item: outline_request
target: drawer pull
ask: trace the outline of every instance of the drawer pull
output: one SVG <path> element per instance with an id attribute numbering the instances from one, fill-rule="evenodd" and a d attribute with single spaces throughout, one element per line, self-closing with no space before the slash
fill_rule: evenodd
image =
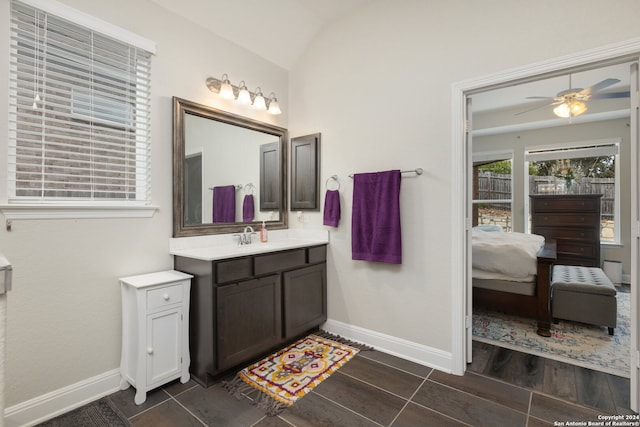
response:
<path id="1" fill-rule="evenodd" d="M 147 353 L 150 355 L 154 354 L 153 353 L 153 348 L 149 347 L 147 349 Z"/>
<path id="2" fill-rule="evenodd" d="M 164 295 L 163 293 L 163 298 L 165 301 L 169 301 L 170 297 L 171 296 L 167 293 L 165 293 Z"/>

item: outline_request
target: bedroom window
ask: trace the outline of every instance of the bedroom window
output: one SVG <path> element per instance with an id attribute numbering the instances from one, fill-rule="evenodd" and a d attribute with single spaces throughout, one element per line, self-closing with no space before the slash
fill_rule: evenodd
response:
<path id="1" fill-rule="evenodd" d="M 504 153 L 500 154 L 474 154 L 473 167 L 473 199 L 472 203 L 473 213 L 473 226 L 500 226 L 503 231 L 512 231 L 513 226 L 512 219 L 512 153 L 506 157 Z"/>
<path id="2" fill-rule="evenodd" d="M 155 47 L 152 42 L 54 1 L 30 0 L 26 3 L 14 0 L 11 4 L 11 34 L 8 181 L 10 203 L 37 205 L 95 205 L 100 206 L 149 205 L 151 200 L 150 139 L 150 79 L 151 57 Z"/>
<path id="3" fill-rule="evenodd" d="M 601 203 L 601 243 L 620 243 L 619 216 L 619 172 L 617 167 L 619 148 L 619 142 L 604 143 L 531 150 L 525 153 L 525 159 L 528 163 L 528 193 L 532 195 L 541 194 L 602 194 Z"/>

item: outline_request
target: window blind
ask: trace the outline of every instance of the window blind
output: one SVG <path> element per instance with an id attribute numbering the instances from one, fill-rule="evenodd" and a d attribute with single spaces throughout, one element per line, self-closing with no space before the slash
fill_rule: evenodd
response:
<path id="1" fill-rule="evenodd" d="M 15 0 L 11 4 L 10 98 L 8 176 L 10 202 L 59 203 L 102 203 L 113 202 L 150 203 L 150 81 L 151 53 L 144 50 Z"/>

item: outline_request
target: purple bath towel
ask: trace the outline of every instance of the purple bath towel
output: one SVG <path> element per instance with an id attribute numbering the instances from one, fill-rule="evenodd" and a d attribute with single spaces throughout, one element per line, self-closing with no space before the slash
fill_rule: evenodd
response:
<path id="1" fill-rule="evenodd" d="M 337 227 L 339 222 L 341 213 L 340 202 L 340 196 L 338 190 L 327 190 L 325 197 L 325 200 L 323 216 L 323 224 L 328 226 Z"/>
<path id="2" fill-rule="evenodd" d="M 254 198 L 252 194 L 249 194 L 244 196 L 243 205 L 243 222 L 249 222 L 253 221 L 254 217 Z"/>
<path id="3" fill-rule="evenodd" d="M 235 185 L 228 185 L 226 186 L 218 186 L 213 188 L 213 216 L 212 220 L 214 223 L 231 222 L 235 222 Z"/>
<path id="4" fill-rule="evenodd" d="M 400 264 L 402 260 L 400 213 L 400 190 L 401 176 L 400 169 L 382 172 L 359 174 L 354 175 L 353 207 L 352 218 L 352 259 Z"/>

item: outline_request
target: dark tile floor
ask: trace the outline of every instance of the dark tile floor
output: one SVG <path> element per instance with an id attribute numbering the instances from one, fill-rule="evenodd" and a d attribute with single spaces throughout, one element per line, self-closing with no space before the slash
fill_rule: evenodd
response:
<path id="1" fill-rule="evenodd" d="M 134 388 L 115 393 L 108 397 L 127 417 L 134 426 L 254 426 L 258 427 L 295 426 L 460 426 L 553 426 L 555 421 L 598 421 L 598 415 L 634 414 L 630 409 L 630 380 L 474 341 L 474 360 L 464 376 L 449 375 L 378 351 L 363 351 L 294 405 L 275 417 L 267 417 L 247 399 L 237 400 L 217 384 L 205 389 L 193 381 L 186 384 L 175 382 L 149 393 L 144 404 L 137 407 L 133 402 Z"/>

